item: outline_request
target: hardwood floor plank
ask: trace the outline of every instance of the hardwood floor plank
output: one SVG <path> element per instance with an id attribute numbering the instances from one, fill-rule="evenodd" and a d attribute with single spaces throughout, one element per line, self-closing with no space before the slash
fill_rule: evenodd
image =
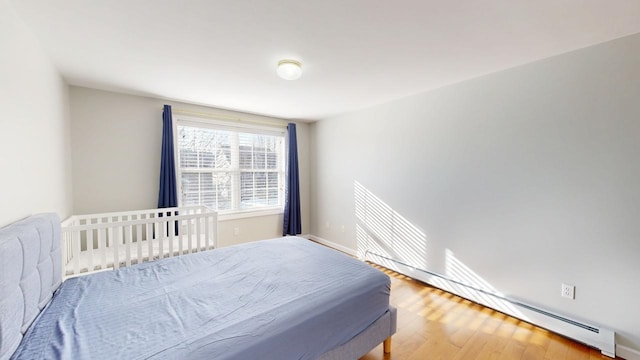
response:
<path id="1" fill-rule="evenodd" d="M 567 342 L 562 340 L 565 339 L 556 334 L 551 334 L 550 337 L 551 340 L 547 349 L 545 356 L 546 359 L 567 359 L 569 348 Z"/>
<path id="2" fill-rule="evenodd" d="M 509 341 L 503 352 L 500 355 L 499 360 L 513 360 L 522 359 L 525 351 L 527 347 L 522 343 L 518 341 Z"/>
<path id="3" fill-rule="evenodd" d="M 487 335 L 480 332 L 474 332 L 473 336 L 468 340 L 466 344 L 452 359 L 455 360 L 463 360 L 473 358 L 477 358 L 478 354 L 483 350 L 490 339 Z"/>
<path id="4" fill-rule="evenodd" d="M 524 353 L 523 354 L 522 359 L 525 360 L 531 360 L 544 359 L 546 351 L 545 347 L 542 346 L 537 344 L 528 344 Z"/>

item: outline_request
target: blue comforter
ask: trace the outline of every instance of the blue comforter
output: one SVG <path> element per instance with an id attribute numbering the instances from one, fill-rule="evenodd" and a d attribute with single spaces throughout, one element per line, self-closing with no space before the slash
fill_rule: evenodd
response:
<path id="1" fill-rule="evenodd" d="M 203 252 L 70 279 L 63 283 L 49 305 L 29 329 L 13 358 L 22 359 L 313 359 L 333 348 L 346 343 L 387 311 L 390 287 L 389 278 L 381 272 L 359 261 L 301 238 L 281 238 Z"/>

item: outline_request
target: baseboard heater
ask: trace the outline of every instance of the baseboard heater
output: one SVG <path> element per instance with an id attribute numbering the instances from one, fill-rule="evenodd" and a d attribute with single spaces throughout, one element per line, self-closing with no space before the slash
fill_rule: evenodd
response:
<path id="1" fill-rule="evenodd" d="M 402 261 L 372 252 L 368 250 L 364 253 L 366 259 L 437 287 L 488 307 L 580 342 L 600 350 L 603 355 L 615 358 L 615 332 L 604 327 L 586 323 L 544 310 L 517 300 L 458 281 L 447 276 L 409 265 Z M 495 306 L 498 304 L 506 304 L 511 306 Z"/>

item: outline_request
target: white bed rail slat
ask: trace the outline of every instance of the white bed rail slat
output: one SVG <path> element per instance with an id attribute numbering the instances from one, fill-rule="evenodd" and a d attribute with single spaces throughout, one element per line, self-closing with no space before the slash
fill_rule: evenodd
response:
<path id="1" fill-rule="evenodd" d="M 160 227 L 161 236 L 165 237 L 165 235 L 168 239 L 168 232 L 167 228 L 168 226 L 168 222 L 166 221 L 162 221 L 164 222 L 159 223 Z M 157 243 L 159 244 L 158 255 L 159 259 L 165 258 L 164 257 L 164 241 L 161 241 Z"/>
<path id="2" fill-rule="evenodd" d="M 196 230 L 196 234 L 201 234 L 201 226 L 200 226 L 202 218 L 196 218 L 195 220 Z M 202 249 L 201 244 L 201 242 L 202 240 L 200 236 L 197 236 L 197 249 Z"/>
<path id="3" fill-rule="evenodd" d="M 135 224 L 136 230 L 136 239 L 137 251 L 136 255 L 137 263 L 142 263 L 141 259 L 143 258 L 142 249 L 142 226 L 141 224 L 137 224 L 136 226 Z"/>
<path id="4" fill-rule="evenodd" d="M 191 232 L 192 225 L 190 220 L 188 220 L 187 223 L 187 227 L 188 245 L 188 253 L 191 254 L 193 250 L 192 235 L 192 230 Z"/>
<path id="5" fill-rule="evenodd" d="M 107 266 L 106 254 L 107 250 L 106 241 L 106 229 L 97 229 L 98 237 L 98 246 L 100 262 L 100 269 L 105 269 Z"/>
<path id="6" fill-rule="evenodd" d="M 182 207 L 84 215 L 75 215 L 62 222 L 63 240 L 63 258 L 66 276 L 73 276 L 83 273 L 108 269 L 115 269 L 157 259 L 192 253 L 215 248 L 217 243 L 217 213 L 209 208 L 203 206 L 199 207 Z"/>
<path id="7" fill-rule="evenodd" d="M 184 252 L 184 245 L 183 241 L 179 241 L 178 244 L 179 250 L 179 254 L 183 254 Z M 181 227 L 182 229 L 182 223 L 181 221 L 177 221 L 179 230 Z"/>
<path id="8" fill-rule="evenodd" d="M 113 267 L 114 269 L 118 269 L 120 265 L 119 256 L 119 250 L 118 252 L 119 246 L 119 227 L 117 226 L 115 227 L 110 227 L 109 230 L 109 234 L 110 234 L 109 238 L 111 242 L 111 246 L 113 251 Z"/>
<path id="9" fill-rule="evenodd" d="M 94 262 L 94 241 L 93 236 L 94 230 L 88 230 L 86 239 L 87 245 L 87 249 L 89 260 L 89 264 L 88 269 L 93 270 L 95 269 Z"/>
<path id="10" fill-rule="evenodd" d="M 152 259 L 153 247 L 153 229 L 154 227 L 153 223 L 151 223 L 147 222 L 145 226 L 146 226 L 146 230 L 147 252 L 147 261 L 151 261 Z M 145 260 L 143 256 L 141 262 L 144 262 Z"/>
<path id="11" fill-rule="evenodd" d="M 71 237 L 72 235 L 72 247 L 73 265 L 74 271 L 79 271 L 80 267 L 79 258 L 81 248 L 80 233 L 79 231 L 73 231 Z"/>
<path id="12" fill-rule="evenodd" d="M 168 256 L 170 257 L 174 256 L 175 246 L 174 248 L 175 236 L 176 223 L 175 219 L 168 222 L 169 230 L 168 228 L 169 234 L 169 247 Z"/>
<path id="13" fill-rule="evenodd" d="M 132 225 L 130 225 L 124 227 L 125 241 L 125 248 L 126 262 L 126 266 L 131 266 L 131 262 L 132 256 L 131 251 L 132 239 Z"/>

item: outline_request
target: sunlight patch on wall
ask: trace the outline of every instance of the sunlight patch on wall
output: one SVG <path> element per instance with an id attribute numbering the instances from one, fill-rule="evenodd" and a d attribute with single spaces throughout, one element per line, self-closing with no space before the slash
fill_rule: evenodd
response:
<path id="1" fill-rule="evenodd" d="M 518 309 L 490 284 L 456 257 L 452 250 L 447 249 L 445 255 L 445 273 L 446 277 L 455 281 L 450 287 L 454 287 L 454 292 L 466 298 L 480 303 L 502 312 L 513 315 L 526 321 L 527 320 L 522 313 Z M 446 280 L 438 279 L 439 283 Z"/>
<path id="2" fill-rule="evenodd" d="M 357 220 L 356 227 L 357 250 L 359 258 L 373 261 L 378 264 L 388 268 L 408 275 L 455 294 L 527 321 L 526 317 L 514 305 L 510 300 L 500 293 L 489 283 L 458 259 L 451 250 L 447 249 L 444 254 L 445 260 L 445 274 L 430 271 L 427 262 L 427 243 L 426 234 L 359 182 L 355 180 L 354 185 L 355 211 Z"/>
<path id="3" fill-rule="evenodd" d="M 356 180 L 354 184 L 355 210 L 357 220 L 356 233 L 358 254 L 360 258 L 366 258 L 367 252 L 372 252 L 393 259 L 398 260 L 410 266 L 418 268 L 426 268 L 426 256 L 427 242 L 425 233 L 401 215 L 390 206 Z M 395 270 L 395 265 L 388 265 Z M 388 264 L 380 264 L 386 266 Z"/>

